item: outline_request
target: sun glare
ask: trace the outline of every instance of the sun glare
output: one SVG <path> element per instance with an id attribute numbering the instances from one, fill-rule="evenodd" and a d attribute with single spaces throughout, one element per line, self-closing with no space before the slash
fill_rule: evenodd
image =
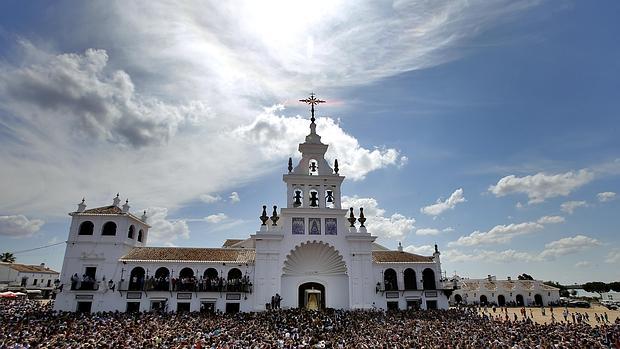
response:
<path id="1" fill-rule="evenodd" d="M 266 46 L 271 50 L 278 51 L 284 48 L 288 50 L 293 49 L 296 54 L 312 55 L 313 47 L 316 34 L 321 32 L 324 23 L 338 14 L 340 6 L 338 1 L 319 0 L 311 3 L 296 1 L 269 0 L 265 1 L 251 1 L 244 6 L 239 20 L 245 30 L 251 33 Z"/>

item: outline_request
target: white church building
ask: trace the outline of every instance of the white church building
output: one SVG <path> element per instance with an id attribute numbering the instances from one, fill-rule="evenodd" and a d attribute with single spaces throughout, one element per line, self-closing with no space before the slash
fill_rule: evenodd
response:
<path id="1" fill-rule="evenodd" d="M 560 298 L 560 289 L 546 284 L 540 280 L 514 280 L 510 277 L 504 280 L 498 280 L 494 275 L 488 275 L 487 278 L 477 279 L 462 278 L 455 276 L 450 280 L 443 283 L 447 287 L 453 285 L 454 291 L 449 299 L 452 304 L 458 304 L 492 305 L 503 306 L 546 306 L 559 304 Z"/>
<path id="2" fill-rule="evenodd" d="M 341 185 L 345 177 L 340 174 L 337 159 L 331 167 L 324 157 L 328 147 L 317 133 L 313 107 L 321 101 L 312 96 L 302 101 L 311 105 L 310 132 L 299 146 L 301 160 L 294 168 L 291 158 L 283 180 L 287 188 L 286 208 L 263 206 L 259 229 L 245 239 L 225 241 L 221 248 L 148 247 L 149 226 L 146 222 L 147 212 L 139 216 L 132 214 L 127 200 L 121 207 L 118 194 L 110 206 L 88 209 L 83 199 L 76 211 L 68 214 L 72 217 L 60 281 L 61 286 L 54 305 L 56 310 L 92 312 L 101 311 L 211 311 L 234 312 L 263 311 L 273 307 L 318 309 L 325 308 L 348 309 L 367 309 L 448 308 L 448 298 L 442 287 L 440 254 L 436 247 L 433 256 L 423 256 L 404 252 L 400 244 L 398 250 L 390 250 L 375 243 L 376 237 L 367 232 L 362 208 L 341 208 Z"/>

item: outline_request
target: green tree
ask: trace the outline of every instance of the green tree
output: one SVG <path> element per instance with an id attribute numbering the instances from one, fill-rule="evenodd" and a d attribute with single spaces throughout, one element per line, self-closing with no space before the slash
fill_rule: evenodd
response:
<path id="1" fill-rule="evenodd" d="M 620 281 L 615 281 L 617 282 L 612 282 L 608 284 L 609 288 L 614 291 L 616 292 L 620 292 Z"/>
<path id="2" fill-rule="evenodd" d="M 587 292 L 596 293 L 597 293 L 601 296 L 601 293 L 609 292 L 610 288 L 609 285 L 603 282 L 590 282 L 583 284 L 583 290 Z"/>
<path id="3" fill-rule="evenodd" d="M 543 283 L 546 285 L 551 286 L 559 289 L 559 295 L 562 297 L 569 297 L 570 295 L 570 293 L 566 287 L 567 286 L 562 285 L 557 282 L 551 281 L 547 281 Z"/>
<path id="4" fill-rule="evenodd" d="M 7 252 L 0 254 L 0 261 L 3 262 L 9 263 L 13 263 L 16 261 L 16 257 L 12 254 L 14 253 Z"/>

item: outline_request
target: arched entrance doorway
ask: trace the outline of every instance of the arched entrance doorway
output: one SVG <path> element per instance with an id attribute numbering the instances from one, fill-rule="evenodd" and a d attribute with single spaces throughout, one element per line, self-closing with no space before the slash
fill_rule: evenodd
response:
<path id="1" fill-rule="evenodd" d="M 503 295 L 499 295 L 498 298 L 498 305 L 501 306 L 505 306 L 506 302 L 505 300 L 505 296 Z"/>
<path id="2" fill-rule="evenodd" d="M 281 286 L 279 294 L 282 298 L 281 307 L 305 307 L 309 301 L 312 307 L 341 309 L 349 307 L 349 278 L 347 274 L 347 269 L 344 259 L 334 247 L 324 242 L 311 241 L 300 244 L 289 253 L 284 261 L 282 269 Z M 264 294 L 264 298 L 267 304 L 274 294 Z M 327 296 L 326 291 L 331 292 Z"/>
<path id="3" fill-rule="evenodd" d="M 481 295 L 480 298 L 480 305 L 487 305 L 488 301 L 486 295 Z"/>
<path id="4" fill-rule="evenodd" d="M 523 306 L 524 304 L 524 300 L 522 295 L 518 294 L 517 296 L 516 294 L 516 302 L 517 306 Z"/>
<path id="5" fill-rule="evenodd" d="M 298 308 L 304 308 L 310 310 L 319 310 L 325 308 L 325 288 L 322 284 L 314 282 L 307 282 L 299 286 L 298 295 Z"/>
<path id="6" fill-rule="evenodd" d="M 456 294 L 454 298 L 455 302 L 458 304 L 462 303 L 463 301 L 462 296 L 460 294 Z"/>
<path id="7" fill-rule="evenodd" d="M 542 306 L 543 304 L 543 300 L 541 295 L 540 294 L 536 294 L 534 297 L 535 305 L 538 306 Z"/>

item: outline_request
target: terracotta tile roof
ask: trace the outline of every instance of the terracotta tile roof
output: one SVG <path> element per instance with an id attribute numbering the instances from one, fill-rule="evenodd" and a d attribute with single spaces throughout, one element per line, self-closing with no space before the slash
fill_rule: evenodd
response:
<path id="1" fill-rule="evenodd" d="M 222 247 L 226 248 L 235 245 L 241 242 L 246 240 L 244 239 L 226 239 Z"/>
<path id="2" fill-rule="evenodd" d="M 215 248 L 194 248 L 172 247 L 134 247 L 125 256 L 121 257 L 120 261 L 180 261 L 203 262 L 236 262 L 241 263 L 254 262 L 255 258 L 255 251 L 251 249 Z"/>
<path id="3" fill-rule="evenodd" d="M 13 263 L 3 263 L 1 264 L 6 265 L 10 268 L 19 272 L 32 273 L 58 274 L 60 273 L 44 266 L 38 265 L 29 265 Z"/>
<path id="4" fill-rule="evenodd" d="M 415 262 L 433 262 L 433 257 L 423 256 L 406 252 L 394 251 L 372 251 L 373 262 L 378 263 L 392 263 Z"/>
<path id="5" fill-rule="evenodd" d="M 85 210 L 80 213 L 89 214 L 119 214 L 123 213 L 121 208 L 117 207 L 118 206 L 110 205 L 112 206 L 107 206 L 94 208 Z"/>
<path id="6" fill-rule="evenodd" d="M 485 288 L 489 290 L 496 290 L 497 288 L 497 284 L 496 286 L 495 282 L 490 282 L 488 281 L 484 283 Z"/>
<path id="7" fill-rule="evenodd" d="M 85 210 L 82 212 L 72 212 L 68 214 L 72 216 L 77 215 L 125 215 L 141 223 L 147 225 L 150 229 L 150 225 L 146 224 L 142 219 L 136 216 L 129 212 L 123 212 L 121 208 L 113 205 L 109 205 L 111 206 L 106 206 L 89 209 Z"/>
<path id="8" fill-rule="evenodd" d="M 372 245 L 372 251 L 389 251 L 389 249 L 375 242 L 373 242 Z"/>

